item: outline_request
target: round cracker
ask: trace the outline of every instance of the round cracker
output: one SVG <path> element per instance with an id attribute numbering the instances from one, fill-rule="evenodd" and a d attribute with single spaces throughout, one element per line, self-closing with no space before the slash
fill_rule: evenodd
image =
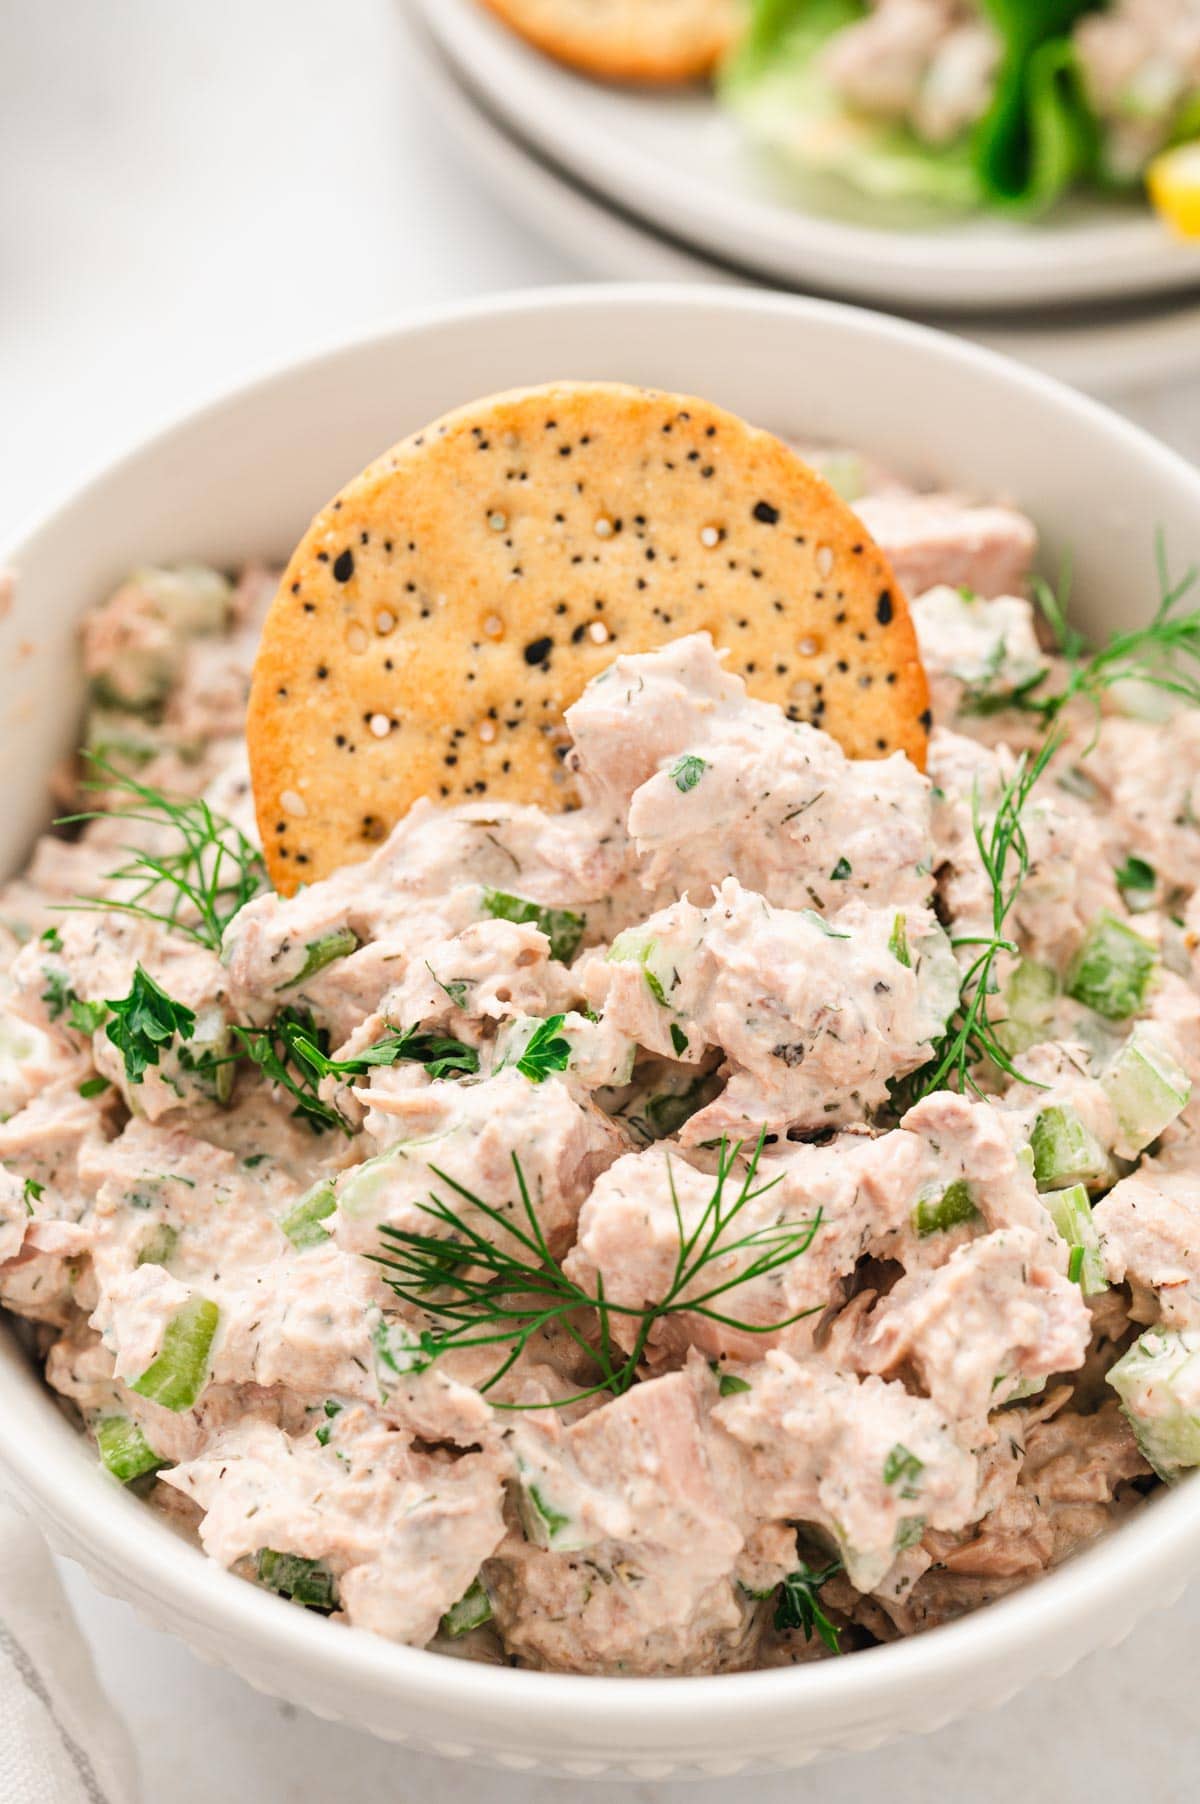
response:
<path id="1" fill-rule="evenodd" d="M 777 438 L 702 400 L 612 384 L 565 383 L 501 394 L 457 410 L 375 460 L 318 515 L 291 559 L 264 628 L 249 702 L 248 741 L 258 821 L 271 877 L 283 894 L 366 856 L 419 796 L 450 804 L 499 797 L 564 808 L 576 799 L 562 761 L 567 744 L 563 712 L 618 652 L 644 651 L 693 631 L 707 630 L 753 693 L 832 733 L 853 757 L 875 758 L 900 750 L 924 767 L 929 695 L 907 604 L 884 554 L 837 494 Z"/>
<path id="2" fill-rule="evenodd" d="M 680 83 L 706 76 L 730 47 L 744 16 L 743 0 L 484 0 L 484 4 L 502 21 L 545 54 L 599 79 L 652 84 Z"/>

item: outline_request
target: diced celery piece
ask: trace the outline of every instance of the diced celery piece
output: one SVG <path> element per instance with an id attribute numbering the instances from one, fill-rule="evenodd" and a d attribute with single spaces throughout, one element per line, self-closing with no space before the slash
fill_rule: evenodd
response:
<path id="1" fill-rule="evenodd" d="M 979 1212 L 973 1201 L 968 1183 L 963 1179 L 956 1179 L 939 1195 L 920 1198 L 912 1213 L 912 1224 L 918 1236 L 925 1237 L 933 1233 L 945 1231 L 979 1218 Z"/>
<path id="2" fill-rule="evenodd" d="M 203 1390 L 207 1379 L 209 1357 L 219 1321 L 219 1308 L 210 1300 L 195 1295 L 185 1303 L 167 1325 L 159 1355 L 130 1388 L 147 1399 L 176 1412 L 191 1408 Z"/>
<path id="3" fill-rule="evenodd" d="M 227 624 L 232 591 L 228 579 L 219 572 L 207 566 L 185 564 L 168 568 L 148 567 L 133 572 L 133 580 L 151 595 L 162 617 L 185 636 L 210 635 L 224 631 Z"/>
<path id="4" fill-rule="evenodd" d="M 1126 1019 L 1141 1008 L 1157 964 L 1157 954 L 1153 945 L 1107 911 L 1102 911 L 1093 921 L 1085 941 L 1070 969 L 1066 987 L 1069 995 L 1110 1020 Z"/>
<path id="5" fill-rule="evenodd" d="M 1175 1331 L 1157 1328 L 1148 1330 L 1109 1370 L 1106 1381 L 1116 1390 L 1144 1457 L 1161 1477 L 1170 1482 L 1186 1469 L 1200 1465 L 1200 1331 Z"/>
<path id="6" fill-rule="evenodd" d="M 354 932 L 348 927 L 339 927 L 305 944 L 305 961 L 296 975 L 276 988 L 280 990 L 290 988 L 308 980 L 331 963 L 352 953 L 357 949 L 359 942 Z"/>
<path id="7" fill-rule="evenodd" d="M 223 1106 L 229 1102 L 233 1090 L 237 1060 L 231 1028 L 221 1005 L 206 1005 L 197 1011 L 193 1031 L 186 1044 L 176 1043 L 172 1053 L 181 1069 L 194 1077 L 198 1088 Z"/>
<path id="8" fill-rule="evenodd" d="M 332 1182 L 325 1180 L 312 1187 L 279 1221 L 280 1228 L 297 1250 L 304 1250 L 320 1244 L 331 1238 L 329 1231 L 320 1224 L 336 1211 L 337 1199 Z"/>
<path id="9" fill-rule="evenodd" d="M 559 1509 L 547 1495 L 545 1488 L 535 1476 L 519 1465 L 518 1470 L 517 1505 L 521 1524 L 527 1539 L 538 1547 L 560 1551 L 573 1551 L 587 1545 L 591 1537 L 587 1529 L 575 1524 L 569 1514 Z"/>
<path id="10" fill-rule="evenodd" d="M 1070 1106 L 1054 1104 L 1040 1111 L 1035 1120 L 1030 1140 L 1034 1161 L 1034 1173 L 1039 1189 L 1059 1189 L 1078 1183 L 1097 1188 L 1112 1177 L 1112 1163 L 1105 1148 Z"/>
<path id="11" fill-rule="evenodd" d="M 456 1639 L 482 1626 L 492 1619 L 493 1611 L 490 1597 L 481 1581 L 477 1578 L 462 1598 L 445 1613 L 441 1620 L 441 1630 L 448 1636 Z"/>
<path id="12" fill-rule="evenodd" d="M 830 448 L 811 452 L 806 449 L 805 456 L 843 500 L 851 504 L 861 499 L 866 492 L 867 475 L 863 458 L 859 453 L 837 448 Z"/>
<path id="13" fill-rule="evenodd" d="M 1101 1080 L 1115 1111 L 1120 1133 L 1115 1149 L 1121 1157 L 1132 1159 L 1163 1132 L 1189 1102 L 1191 1087 L 1189 1077 L 1150 1028 L 1138 1024 L 1114 1058 Z"/>
<path id="14" fill-rule="evenodd" d="M 1084 1296 L 1098 1294 L 1109 1287 L 1104 1269 L 1099 1232 L 1094 1223 L 1089 1195 L 1084 1185 L 1077 1183 L 1065 1189 L 1043 1193 L 1042 1201 L 1054 1222 L 1057 1231 L 1072 1250 L 1071 1277 L 1078 1281 Z"/>
<path id="15" fill-rule="evenodd" d="M 1009 1055 L 1021 1053 L 1051 1037 L 1058 990 L 1058 980 L 1053 970 L 1032 960 L 1023 959 L 1018 962 L 1004 988 L 1006 1018 L 998 1025 L 997 1036 Z"/>
<path id="16" fill-rule="evenodd" d="M 101 1460 L 106 1469 L 122 1483 L 126 1484 L 169 1463 L 161 1459 L 148 1444 L 140 1427 L 127 1416 L 111 1416 L 100 1420 L 95 1427 L 95 1436 Z"/>
<path id="17" fill-rule="evenodd" d="M 903 913 L 896 913 L 893 918 L 892 928 L 889 937 L 889 950 L 899 963 L 907 968 L 911 968 L 912 962 L 907 936 L 907 916 Z"/>
<path id="18" fill-rule="evenodd" d="M 661 1007 L 668 1007 L 668 993 L 674 986 L 675 974 L 670 962 L 661 958 L 657 940 L 646 934 L 643 928 L 632 928 L 619 933 L 613 941 L 606 956 L 606 962 L 629 963 L 641 965 L 650 992 Z"/>
<path id="19" fill-rule="evenodd" d="M 159 1223 L 149 1230 L 139 1247 L 136 1258 L 136 1265 L 140 1267 L 148 1263 L 166 1267 L 178 1242 L 178 1231 L 167 1223 Z"/>
<path id="20" fill-rule="evenodd" d="M 324 1562 L 265 1548 L 259 1551 L 257 1558 L 257 1578 L 262 1585 L 282 1597 L 306 1608 L 328 1614 L 338 1607 L 336 1578 Z"/>

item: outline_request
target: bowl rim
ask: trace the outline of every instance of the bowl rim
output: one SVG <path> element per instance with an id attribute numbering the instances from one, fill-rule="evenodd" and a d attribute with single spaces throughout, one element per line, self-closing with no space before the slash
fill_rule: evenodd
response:
<path id="1" fill-rule="evenodd" d="M 1182 1585 L 1200 1563 L 1200 1477 L 1166 1493 L 1051 1574 L 936 1630 L 858 1652 L 852 1658 L 720 1674 L 638 1677 L 547 1672 L 449 1658 L 312 1616 L 224 1571 L 81 1455 L 84 1443 L 60 1416 L 56 1432 L 47 1432 L 54 1399 L 22 1353 L 0 1343 L 0 1366 L 15 1367 L 0 1424 L 0 1479 L 11 1476 L 66 1541 L 83 1548 L 108 1574 L 130 1575 L 126 1590 L 146 1592 L 229 1643 L 249 1642 L 276 1662 L 300 1659 L 312 1673 L 325 1666 L 374 1695 L 403 1695 L 411 1705 L 454 1703 L 457 1714 L 484 1722 L 518 1708 L 579 1713 L 637 1732 L 684 1733 L 695 1713 L 734 1710 L 745 1728 L 792 1708 L 797 1720 L 879 1704 L 946 1685 L 967 1668 L 1019 1661 L 1028 1643 L 1103 1612 L 1107 1595 L 1124 1631 L 1120 1599 L 1154 1578 Z M 237 383 L 145 432 L 69 488 L 0 551 L 0 564 L 19 568 L 45 537 L 69 528 L 72 513 L 131 470 L 229 409 L 269 399 L 296 378 L 434 332 L 494 318 L 584 310 L 602 304 L 608 313 L 646 310 L 776 315 L 888 341 L 898 350 L 918 345 L 953 368 L 976 369 L 1127 446 L 1162 477 L 1191 490 L 1200 520 L 1200 472 L 1137 426 L 1054 379 L 935 329 L 835 302 L 753 289 L 626 283 L 534 288 L 405 311 L 389 326 L 330 342 Z"/>

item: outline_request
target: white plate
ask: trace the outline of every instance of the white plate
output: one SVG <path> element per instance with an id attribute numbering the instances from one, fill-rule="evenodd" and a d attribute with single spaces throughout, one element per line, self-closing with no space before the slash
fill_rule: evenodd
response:
<path id="1" fill-rule="evenodd" d="M 1078 196 L 1040 224 L 1024 224 L 983 216 L 931 229 L 890 229 L 878 219 L 815 210 L 828 195 L 805 197 L 749 148 L 736 126 L 703 90 L 652 92 L 596 84 L 544 58 L 485 13 L 478 0 L 411 0 L 457 68 L 509 126 L 605 199 L 711 257 L 724 258 L 783 285 L 920 309 L 993 310 L 1144 295 L 1200 287 L 1200 246 L 1178 243 L 1143 206 Z"/>
<path id="2" fill-rule="evenodd" d="M 1178 569 L 1200 551 L 1200 473 L 1094 402 L 953 338 L 845 307 L 762 292 L 668 286 L 549 290 L 453 307 L 277 372 L 180 421 L 104 471 L 20 543 L 0 547 L 0 565 L 17 573 L 12 606 L 0 625 L 0 741 L 6 800 L 0 815 L 0 876 L 16 869 L 47 810 L 48 776 L 75 733 L 83 689 L 76 650 L 78 616 L 138 562 L 280 557 L 296 542 L 314 508 L 384 445 L 475 395 L 574 375 L 703 393 L 753 420 L 797 435 L 858 445 L 920 479 L 1016 497 L 1040 519 L 1044 568 L 1054 572 L 1071 551 L 1080 628 L 1097 636 L 1146 616 L 1154 601 L 1154 544 L 1160 530 Z M 1093 1646 L 1115 1644 L 1143 1614 L 1173 1601 L 1200 1566 L 1200 1478 L 1181 1485 L 1055 1573 L 974 1615 L 909 1641 L 807 1666 L 699 1678 L 585 1678 L 452 1660 L 324 1622 L 215 1567 L 105 1474 L 25 1359 L 8 1320 L 0 1320 L 0 1468 L 28 1499 L 46 1533 L 105 1586 L 210 1659 L 229 1664 L 262 1689 L 401 1742 L 523 1769 L 541 1765 L 578 1776 L 719 1777 L 866 1747 L 985 1710 L 1067 1668 Z M 1065 1742 L 1089 1726 L 1064 1724 Z"/>
<path id="3" fill-rule="evenodd" d="M 737 285 L 747 280 L 743 273 L 707 260 L 603 202 L 506 128 L 462 80 L 428 34 L 414 20 L 409 34 L 412 57 L 419 62 L 423 89 L 435 96 L 438 114 L 469 165 L 515 215 L 575 259 L 585 274 L 611 280 L 673 280 Z M 1175 385 L 1200 376 L 1200 302 L 1176 297 L 1085 317 L 1074 313 L 1030 323 L 954 322 L 960 334 L 1106 399 L 1119 399 L 1132 390 L 1168 381 Z"/>

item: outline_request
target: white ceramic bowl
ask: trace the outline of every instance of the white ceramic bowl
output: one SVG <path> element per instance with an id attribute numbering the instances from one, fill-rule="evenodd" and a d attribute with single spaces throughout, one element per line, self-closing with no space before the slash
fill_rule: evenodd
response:
<path id="1" fill-rule="evenodd" d="M 737 290 L 636 288 L 555 290 L 452 309 L 272 375 L 182 422 L 109 469 L 0 560 L 18 572 L 15 606 L 0 627 L 0 704 L 6 775 L 0 862 L 15 869 L 47 811 L 46 773 L 73 736 L 80 693 L 74 649 L 75 622 L 134 563 L 190 557 L 230 563 L 257 553 L 283 557 L 327 494 L 389 442 L 450 406 L 495 389 L 563 377 L 617 378 L 702 393 L 770 427 L 858 444 L 918 475 L 1018 497 L 1041 521 L 1047 569 L 1072 551 L 1080 622 L 1096 632 L 1145 615 L 1153 604 L 1153 537 L 1160 528 L 1180 564 L 1200 548 L 1200 474 L 1115 416 L 1039 376 L 947 337 L 838 306 Z M 218 1570 L 100 1471 L 0 1321 L 0 1464 L 58 1547 L 77 1558 L 101 1586 L 262 1689 L 391 1738 L 450 1755 L 584 1775 L 709 1776 L 801 1763 L 832 1750 L 859 1749 L 999 1704 L 1028 1682 L 1062 1672 L 1091 1647 L 1117 1642 L 1144 1613 L 1171 1602 L 1200 1565 L 1200 1488 L 1188 1482 L 1051 1578 L 966 1620 L 912 1641 L 809 1667 L 683 1680 L 592 1679 L 469 1665 L 332 1626 Z"/>

